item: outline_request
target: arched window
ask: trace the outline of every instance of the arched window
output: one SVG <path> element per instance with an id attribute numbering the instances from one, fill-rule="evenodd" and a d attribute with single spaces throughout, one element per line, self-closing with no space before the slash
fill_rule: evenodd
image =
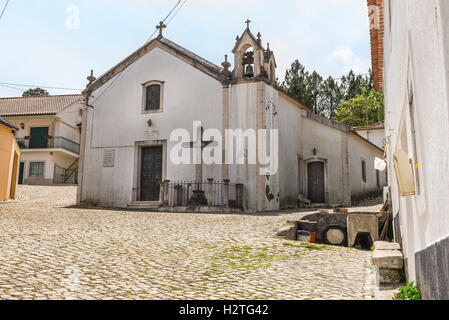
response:
<path id="1" fill-rule="evenodd" d="M 154 84 L 147 87 L 147 92 L 146 97 L 147 95 L 146 104 L 146 110 L 149 111 L 159 110 L 160 108 L 160 100 L 161 86 L 158 84 Z"/>
<path id="2" fill-rule="evenodd" d="M 142 111 L 147 113 L 156 112 L 160 112 L 162 109 L 163 87 L 163 82 L 157 81 L 151 81 L 143 85 L 144 88 L 143 93 L 143 104 Z"/>
<path id="3" fill-rule="evenodd" d="M 246 78 L 250 78 L 254 77 L 254 51 L 252 47 L 251 47 L 246 50 L 244 54 L 242 63 L 243 67 L 243 77 Z"/>

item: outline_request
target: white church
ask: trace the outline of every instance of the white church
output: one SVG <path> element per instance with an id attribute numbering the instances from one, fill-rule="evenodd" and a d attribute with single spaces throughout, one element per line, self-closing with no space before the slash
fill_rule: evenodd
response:
<path id="1" fill-rule="evenodd" d="M 297 207 L 300 201 L 318 206 L 347 206 L 355 201 L 381 194 L 386 182 L 386 174 L 374 169 L 375 158 L 383 158 L 384 151 L 346 127 L 314 114 L 310 108 L 285 92 L 276 85 L 276 62 L 274 52 L 262 43 L 260 32 L 255 36 L 250 30 L 249 19 L 243 34 L 237 37 L 233 50 L 234 62 L 232 69 L 226 57 L 221 68 L 162 36 L 164 24 L 158 26 L 159 36 L 146 44 L 97 79 L 91 75 L 85 92 L 77 200 L 78 204 L 125 208 L 135 208 L 180 211 L 236 211 L 262 212 Z M 173 160 L 173 154 L 200 155 L 196 162 L 182 163 Z M 173 141 L 173 133 L 180 131 L 191 133 L 188 140 Z M 241 134 L 246 142 L 235 148 L 238 135 L 226 135 L 227 131 Z M 207 156 L 220 160 L 210 163 L 202 159 Z M 222 133 L 219 139 L 212 132 Z M 273 170 L 263 170 L 269 164 Z M 258 132 L 269 132 L 265 136 Z"/>

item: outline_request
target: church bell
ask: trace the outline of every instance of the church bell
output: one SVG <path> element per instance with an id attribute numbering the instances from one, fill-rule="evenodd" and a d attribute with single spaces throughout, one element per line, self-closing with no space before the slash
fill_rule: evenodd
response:
<path id="1" fill-rule="evenodd" d="M 245 72 L 245 77 L 246 77 L 250 78 L 254 76 L 254 70 L 252 66 L 253 65 L 247 65 Z"/>

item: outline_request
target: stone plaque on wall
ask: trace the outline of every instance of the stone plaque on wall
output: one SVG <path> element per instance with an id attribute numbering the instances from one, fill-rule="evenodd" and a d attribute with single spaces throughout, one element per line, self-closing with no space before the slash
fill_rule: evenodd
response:
<path id="1" fill-rule="evenodd" d="M 152 141 L 159 140 L 159 130 L 155 130 L 151 129 L 145 131 L 145 140 L 150 140 Z"/>
<path id="2" fill-rule="evenodd" d="M 115 163 L 115 150 L 104 150 L 103 161 L 103 167 L 114 167 Z"/>

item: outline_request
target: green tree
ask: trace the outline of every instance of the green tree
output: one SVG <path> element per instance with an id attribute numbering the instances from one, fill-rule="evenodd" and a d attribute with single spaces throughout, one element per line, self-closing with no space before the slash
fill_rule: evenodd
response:
<path id="1" fill-rule="evenodd" d="M 26 91 L 23 93 L 23 97 L 36 96 L 48 96 L 49 94 L 49 92 L 47 90 L 39 88 L 33 88 L 35 89 L 30 89 Z"/>
<path id="2" fill-rule="evenodd" d="M 313 73 L 309 75 L 306 79 L 306 83 L 307 93 L 310 105 L 308 106 L 312 107 L 315 113 L 319 113 L 319 108 L 318 104 L 320 97 L 322 89 L 323 79 L 315 70 Z"/>
<path id="3" fill-rule="evenodd" d="M 344 98 L 344 94 L 343 87 L 336 81 L 331 77 L 323 82 L 320 88 L 319 105 L 318 111 L 317 113 L 325 116 L 331 119 L 334 117 L 337 111 L 341 104 L 341 102 Z"/>
<path id="4" fill-rule="evenodd" d="M 383 94 L 377 92 L 373 89 L 369 90 L 365 89 L 358 95 L 350 100 L 342 101 L 341 106 L 332 118 L 335 121 L 350 127 L 364 126 L 371 125 L 384 120 L 384 109 Z M 368 110 L 368 124 L 367 121 L 367 108 Z"/>
<path id="5" fill-rule="evenodd" d="M 368 91 L 373 90 L 373 79 L 371 69 L 369 75 L 356 75 L 352 70 L 346 75 L 337 80 L 330 77 L 325 80 L 316 71 L 309 73 L 303 65 L 296 59 L 286 73 L 285 78 L 281 85 L 283 89 L 306 105 L 313 109 L 314 113 L 333 119 L 336 115 L 338 110 L 342 105 L 342 101 L 348 101 L 362 94 L 364 89 Z"/>
<path id="6" fill-rule="evenodd" d="M 302 102 L 306 105 L 312 108 L 316 111 L 317 103 L 318 98 L 320 93 L 320 88 L 323 80 L 321 76 L 316 72 L 309 73 L 301 63 L 296 59 L 292 64 L 290 68 L 286 72 L 285 79 L 282 84 L 281 87 L 296 98 Z"/>

